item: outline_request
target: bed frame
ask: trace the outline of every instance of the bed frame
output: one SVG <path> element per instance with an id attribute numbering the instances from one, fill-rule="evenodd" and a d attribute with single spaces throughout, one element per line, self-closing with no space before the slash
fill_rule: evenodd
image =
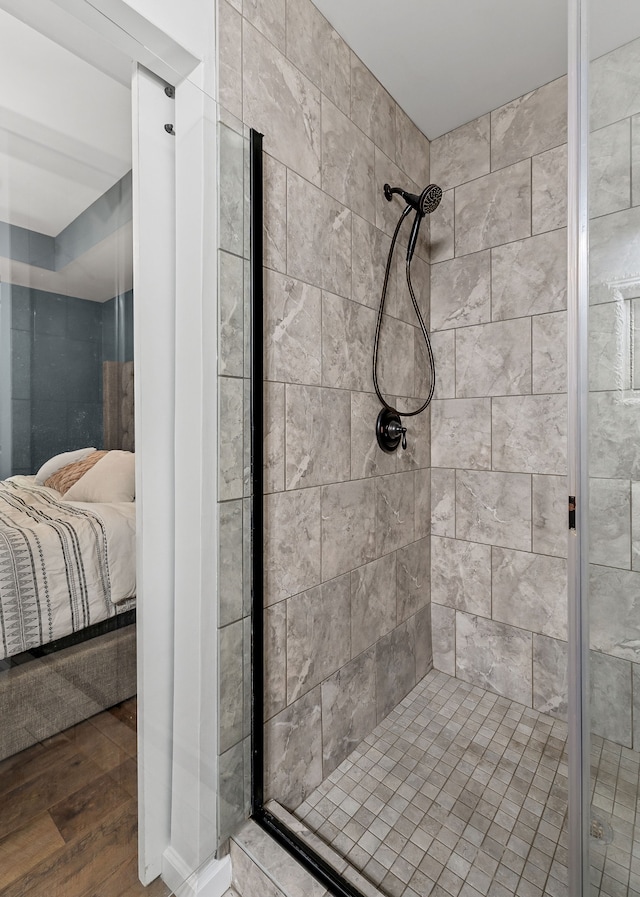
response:
<path id="1" fill-rule="evenodd" d="M 85 634 L 78 633 L 55 644 L 12 658 L 6 669 L 0 669 L 0 761 L 66 729 L 136 694 L 136 624 L 121 625 L 124 619 L 111 631 L 95 636 L 95 627 Z M 103 367 L 103 416 L 105 448 L 134 450 L 133 379 L 133 362 L 104 362 Z M 87 639 L 73 644 L 79 638 Z"/>

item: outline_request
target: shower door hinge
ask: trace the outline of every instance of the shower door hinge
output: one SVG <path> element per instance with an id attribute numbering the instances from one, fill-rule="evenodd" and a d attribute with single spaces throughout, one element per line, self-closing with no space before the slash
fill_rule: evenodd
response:
<path id="1" fill-rule="evenodd" d="M 576 500 L 575 496 L 568 496 L 568 523 L 569 529 L 574 530 L 576 529 Z"/>

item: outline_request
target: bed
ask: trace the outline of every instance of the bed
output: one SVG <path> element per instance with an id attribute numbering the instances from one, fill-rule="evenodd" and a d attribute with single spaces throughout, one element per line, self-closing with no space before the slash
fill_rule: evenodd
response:
<path id="1" fill-rule="evenodd" d="M 64 729 L 136 693 L 134 610 L 136 585 L 134 454 L 119 450 L 98 452 L 92 448 L 70 453 L 82 459 L 66 464 L 69 453 L 48 461 L 35 477 L 16 476 L 0 482 L 0 719 L 0 759 Z M 71 468 L 92 464 L 68 486 Z M 56 474 L 45 479 L 47 468 Z"/>

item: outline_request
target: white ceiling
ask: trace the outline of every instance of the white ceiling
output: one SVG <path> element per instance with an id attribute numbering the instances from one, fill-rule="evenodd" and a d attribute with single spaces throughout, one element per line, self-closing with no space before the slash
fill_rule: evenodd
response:
<path id="1" fill-rule="evenodd" d="M 567 3 L 563 0 L 347 0 L 313 0 L 324 15 L 430 140 L 566 73 L 567 69 Z M 590 8 L 592 59 L 640 35 L 640 0 L 593 0 Z"/>
<path id="2" fill-rule="evenodd" d="M 0 221 L 55 237 L 131 169 L 131 93 L 127 86 L 98 70 L 0 8 L 0 82 L 3 86 L 0 102 Z M 122 254 L 121 238 L 103 240 L 90 250 L 91 266 L 84 256 L 57 272 L 44 271 L 4 259 L 0 260 L 0 277 L 25 286 L 30 285 L 60 293 L 106 300 L 115 294 L 115 282 L 123 277 L 129 283 L 131 264 Z M 110 257 L 114 246 L 119 246 L 119 261 Z M 125 263 L 130 273 L 122 274 Z"/>

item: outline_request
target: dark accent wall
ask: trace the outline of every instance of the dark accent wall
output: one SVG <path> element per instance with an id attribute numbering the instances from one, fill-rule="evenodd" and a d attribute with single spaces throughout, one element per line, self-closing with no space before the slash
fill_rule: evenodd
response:
<path id="1" fill-rule="evenodd" d="M 91 445 L 101 447 L 103 435 L 102 410 L 102 360 L 131 360 L 133 351 L 132 328 L 132 292 L 102 303 L 12 285 L 11 290 L 12 325 L 11 338 L 12 362 L 12 440 L 13 474 L 33 474 L 49 458 L 57 453 Z"/>

